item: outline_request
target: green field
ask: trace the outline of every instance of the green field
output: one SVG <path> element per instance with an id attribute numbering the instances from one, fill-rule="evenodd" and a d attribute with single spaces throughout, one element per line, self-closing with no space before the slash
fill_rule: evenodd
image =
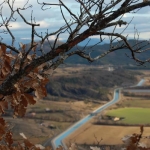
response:
<path id="1" fill-rule="evenodd" d="M 150 122 L 150 109 L 146 108 L 137 108 L 132 107 L 128 108 L 122 108 L 110 110 L 105 114 L 107 115 L 117 117 L 124 117 L 125 119 L 119 121 L 120 123 L 135 124 L 149 124 Z"/>

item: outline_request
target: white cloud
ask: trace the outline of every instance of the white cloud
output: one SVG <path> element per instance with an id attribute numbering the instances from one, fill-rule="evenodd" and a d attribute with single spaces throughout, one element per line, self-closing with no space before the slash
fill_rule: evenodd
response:
<path id="1" fill-rule="evenodd" d="M 140 39 L 146 40 L 150 39 L 150 31 L 145 31 L 147 32 L 141 32 L 139 33 Z M 138 37 L 137 33 L 135 36 L 133 32 L 130 32 L 129 35 L 130 40 L 131 39 L 135 37 L 138 38 Z"/>
<path id="2" fill-rule="evenodd" d="M 51 9 L 50 9 L 43 11 L 39 8 L 41 8 L 41 5 L 38 5 L 36 0 L 29 0 L 29 3 L 25 6 L 29 6 L 31 4 L 33 7 L 23 11 L 20 11 L 29 22 L 31 19 L 31 13 L 33 9 L 33 17 L 35 17 L 35 21 L 40 24 L 40 27 L 36 27 L 38 33 L 39 31 L 39 33 L 43 32 L 43 35 L 47 30 L 48 28 L 49 33 L 57 30 L 62 26 L 65 24 L 58 6 L 51 6 Z M 149 29 L 150 21 L 150 11 L 149 7 L 146 7 L 142 9 L 135 14 L 131 13 L 132 14 L 125 14 L 123 18 L 122 19 L 128 22 L 131 20 L 132 16 L 136 16 L 135 17 L 134 19 L 126 30 L 125 33 L 132 37 L 133 37 L 134 31 L 134 26 L 135 24 L 138 30 L 139 28 L 139 32 L 141 32 L 141 37 L 144 38 L 150 38 L 148 35 L 150 32 L 150 27 Z M 26 33 L 22 31 L 26 29 L 28 30 L 31 29 L 31 26 L 26 25 L 21 18 L 17 15 L 16 14 L 17 21 L 15 22 L 11 22 L 10 25 L 12 30 L 18 30 L 19 32 L 18 37 L 21 32 L 22 35 L 20 36 L 24 37 L 29 37 L 31 34 L 31 30 Z M 75 0 L 63 0 L 63 1 L 73 13 L 77 13 L 78 12 L 77 10 L 79 6 Z M 28 0 L 15 0 L 15 8 L 18 7 L 22 8 L 27 1 Z M 5 6 L 3 9 L 3 15 L 8 18 L 10 14 L 9 8 Z M 42 4 L 42 2 L 53 3 L 59 3 L 59 1 L 57 0 L 39 0 Z M 65 9 L 63 9 L 65 15 L 68 21 L 71 17 L 70 16 Z M 123 25 L 120 29 L 118 26 L 116 32 L 121 32 L 123 29 Z M 61 39 L 67 37 L 67 35 L 66 33 L 61 36 Z M 113 30 L 108 28 L 108 29 L 104 30 L 107 32 L 111 32 Z M 55 39 L 55 36 L 51 36 L 53 37 L 49 37 L 53 40 Z M 106 0 L 106 2 L 109 2 L 111 0 Z M 92 38 L 96 38 L 94 35 Z M 116 9 L 118 7 L 117 5 Z M 0 29 L 2 29 L 1 26 Z M 15 31 L 14 34 L 16 34 Z M 11 1 L 13 0 L 9 0 Z M 143 0 L 139 0 L 141 1 Z M 1 19 L 0 21 L 1 23 Z M 28 36 L 27 34 L 28 32 Z"/>
<path id="3" fill-rule="evenodd" d="M 56 36 L 54 35 L 52 36 L 49 37 L 50 42 L 52 39 L 52 41 L 56 39 Z M 58 40 L 63 40 L 63 38 L 59 38 Z"/>
<path id="4" fill-rule="evenodd" d="M 48 28 L 50 25 L 50 23 L 44 20 L 40 20 L 42 21 L 38 21 L 35 23 L 40 24 L 40 27 L 44 28 Z"/>
<path id="5" fill-rule="evenodd" d="M 11 22 L 10 27 L 11 25 L 11 29 L 17 29 L 21 28 L 21 24 L 20 24 L 17 22 Z"/>

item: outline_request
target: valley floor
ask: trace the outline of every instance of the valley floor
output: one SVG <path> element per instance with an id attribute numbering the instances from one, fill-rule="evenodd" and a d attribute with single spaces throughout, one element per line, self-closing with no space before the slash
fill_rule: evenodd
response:
<path id="1" fill-rule="evenodd" d="M 117 126 L 110 126 L 104 125 L 106 126 L 100 125 L 92 125 L 92 122 L 89 122 L 83 126 L 79 129 L 64 140 L 64 141 L 68 147 L 69 145 L 70 147 L 70 143 L 84 144 L 93 145 L 94 143 L 94 145 L 99 143 L 99 145 L 118 145 L 123 144 L 122 139 L 125 135 L 130 135 L 134 133 L 140 133 L 140 127 L 135 127 Z M 146 137 L 150 136 L 150 127 L 145 127 L 144 130 L 144 135 L 142 136 Z M 143 139 L 144 143 L 150 146 L 150 139 L 146 138 L 147 139 Z"/>
<path id="2" fill-rule="evenodd" d="M 96 118 L 89 121 L 89 122 L 84 125 L 65 139 L 64 142 L 68 146 L 70 146 L 70 143 L 75 143 L 80 145 L 84 144 L 91 145 L 95 144 L 104 145 L 118 145 L 123 144 L 122 139 L 123 137 L 127 135 L 131 135 L 134 133 L 140 133 L 140 125 L 138 126 L 122 126 L 116 125 L 118 126 L 106 125 L 96 125 L 94 124 L 97 118 L 95 117 Z M 105 115 L 106 112 L 110 110 L 109 109 L 113 109 L 129 107 L 129 108 L 133 107 L 138 108 L 150 108 L 150 94 L 145 96 L 143 95 L 138 95 L 134 94 L 134 96 L 124 96 L 123 93 L 119 102 L 108 109 L 108 110 L 104 111 L 102 115 Z M 144 127 L 144 132 L 143 137 L 140 142 L 142 142 L 148 146 L 150 146 L 150 127 Z M 150 71 L 145 71 L 144 73 L 144 77 L 146 81 L 145 86 L 149 86 L 150 84 Z M 148 115 L 149 117 L 149 114 L 145 114 Z M 147 120 L 148 122 L 150 121 L 148 120 Z"/>

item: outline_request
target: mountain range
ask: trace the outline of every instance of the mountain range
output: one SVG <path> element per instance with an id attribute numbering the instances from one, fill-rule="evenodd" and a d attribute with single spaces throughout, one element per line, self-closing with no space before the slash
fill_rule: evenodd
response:
<path id="1" fill-rule="evenodd" d="M 81 64 L 92 65 L 90 64 L 97 65 L 111 65 L 133 66 L 131 67 L 140 65 L 134 61 L 131 57 L 131 55 L 132 55 L 129 49 L 120 49 L 110 53 L 106 56 L 92 63 L 91 63 L 77 55 L 74 55 L 65 60 L 64 64 Z M 85 40 L 77 46 L 73 47 L 71 51 L 78 50 L 83 50 L 83 49 L 88 53 L 90 53 L 91 57 L 95 57 L 105 52 L 110 49 L 110 45 L 109 43 L 105 43 L 103 42 L 98 45 L 92 46 L 98 42 L 98 39 L 87 39 Z M 150 53 L 149 49 L 148 51 L 143 52 L 141 53 L 137 53 L 135 56 L 140 59 L 143 60 L 149 59 Z M 144 48 L 140 50 L 142 50 L 150 48 L 150 43 L 147 41 L 138 41 L 142 43 L 141 44 L 135 47 L 137 48 L 140 46 L 142 46 Z M 44 45 L 44 52 L 46 53 L 50 50 L 50 46 L 48 42 L 45 42 Z M 134 45 L 138 42 L 134 40 L 130 40 L 128 42 L 132 45 Z M 64 41 L 59 41 L 58 43 L 57 41 L 56 47 L 64 43 Z M 140 68 L 146 67 L 150 68 L 150 67 L 149 63 L 147 63 L 141 67 Z M 39 47 L 37 47 L 37 55 L 41 55 L 41 52 L 39 51 Z M 84 48 L 84 45 L 90 40 L 89 44 Z M 114 42 L 113 45 L 114 46 L 118 45 L 118 42 Z M 53 45 L 54 41 L 50 41 L 50 44 Z M 28 46 L 26 47 L 29 47 L 29 44 L 25 44 Z M 120 42 L 119 44 L 121 45 L 122 43 Z M 25 41 L 23 42 L 25 43 Z M 27 40 L 26 42 L 28 42 Z"/>

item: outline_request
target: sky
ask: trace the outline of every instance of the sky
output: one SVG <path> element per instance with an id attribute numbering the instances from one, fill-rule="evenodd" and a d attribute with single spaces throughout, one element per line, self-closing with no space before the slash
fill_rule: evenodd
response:
<path id="1" fill-rule="evenodd" d="M 40 33 L 42 32 L 43 36 L 47 31 L 50 33 L 55 31 L 65 24 L 65 23 L 60 12 L 60 10 L 58 6 L 51 6 L 51 8 L 44 11 L 41 10 L 41 5 L 37 4 L 37 0 L 29 0 L 28 4 L 25 6 L 27 7 L 32 5 L 32 7 L 29 7 L 27 10 L 21 11 L 22 15 L 29 21 L 31 20 L 31 13 L 37 23 L 41 24 L 39 25 L 41 26 L 36 28 L 37 32 Z M 128 22 L 132 21 L 126 30 L 125 29 L 124 35 L 128 35 L 130 39 L 134 38 L 134 31 L 138 30 L 138 34 L 136 35 L 140 35 L 140 38 L 149 40 L 150 38 L 150 6 L 148 7 L 143 8 L 136 13 L 126 14 L 124 15 L 123 19 Z M 12 32 L 15 36 L 16 37 L 16 41 L 21 41 L 27 40 L 31 38 L 31 27 L 25 24 L 21 18 L 16 14 L 15 15 L 16 21 L 11 21 L 9 25 L 11 26 L 10 28 Z M 79 4 L 75 1 L 77 0 L 63 0 L 63 4 L 64 2 L 70 10 L 76 14 L 80 13 L 79 12 Z M 10 10 L 5 2 L 1 11 L 3 18 L 4 19 L 9 17 L 10 15 Z M 27 0 L 15 0 L 14 9 L 19 7 L 20 8 L 21 8 L 26 4 Z M 0 27 L 0 36 L 4 39 L 2 40 L 7 41 L 11 37 L 7 34 L 2 34 L 1 32 L 3 31 L 3 27 Z M 58 0 L 50 0 L 52 1 L 46 0 L 40 0 L 38 1 L 42 3 L 42 2 L 59 3 Z M 60 36 L 60 40 L 66 40 L 69 34 L 65 33 Z M 118 25 L 115 32 L 121 33 L 125 26 L 120 27 Z M 67 11 L 63 9 L 65 16 L 67 20 L 71 19 L 68 12 Z M 104 30 L 107 32 L 111 32 L 113 28 L 108 28 Z M 55 39 L 55 36 L 51 36 L 50 39 L 53 40 Z M 93 36 L 92 38 L 98 38 L 97 36 Z M 0 23 L 2 22 L 2 18 L 0 18 Z M 104 1 L 107 3 L 109 0 Z M 39 40 L 38 39 L 37 36 L 35 39 Z M 116 8 L 120 6 L 116 6 L 115 10 Z"/>

